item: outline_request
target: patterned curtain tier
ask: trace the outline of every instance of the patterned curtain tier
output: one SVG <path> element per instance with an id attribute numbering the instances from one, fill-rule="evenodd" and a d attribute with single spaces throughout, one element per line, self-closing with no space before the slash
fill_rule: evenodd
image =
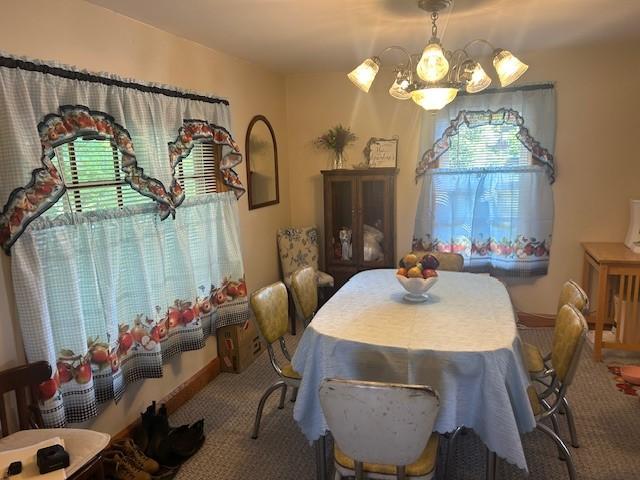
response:
<path id="1" fill-rule="evenodd" d="M 160 222 L 153 206 L 102 213 L 63 215 L 53 220 L 42 217 L 32 223 L 13 247 L 12 270 L 19 316 L 27 356 L 30 361 L 46 359 L 57 368 L 53 381 L 60 388 L 41 387 L 44 402 L 41 408 L 47 426 L 61 426 L 68 422 L 80 422 L 96 415 L 98 403 L 111 399 L 120 400 L 127 384 L 142 378 L 162 377 L 162 363 L 178 352 L 202 348 L 206 339 L 217 327 L 244 322 L 248 317 L 248 303 L 239 243 L 237 203 L 233 192 L 225 192 L 185 201 L 174 221 Z"/>

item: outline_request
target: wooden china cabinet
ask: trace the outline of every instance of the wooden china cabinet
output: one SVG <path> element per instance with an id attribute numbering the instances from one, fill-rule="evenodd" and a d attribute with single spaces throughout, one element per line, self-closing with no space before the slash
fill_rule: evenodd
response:
<path id="1" fill-rule="evenodd" d="M 322 171 L 324 192 L 324 222 L 325 270 L 334 277 L 336 290 L 342 286 L 350 277 L 362 270 L 394 267 L 395 237 L 395 187 L 398 168 L 372 168 L 370 169 L 342 169 Z"/>

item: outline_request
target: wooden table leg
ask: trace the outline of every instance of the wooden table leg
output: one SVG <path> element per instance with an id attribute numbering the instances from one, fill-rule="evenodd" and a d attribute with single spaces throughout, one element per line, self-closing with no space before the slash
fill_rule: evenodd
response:
<path id="1" fill-rule="evenodd" d="M 597 307 L 596 316 L 596 325 L 594 343 L 594 360 L 598 362 L 602 360 L 602 352 L 603 330 L 608 307 L 608 292 L 609 288 L 608 281 L 608 267 L 605 265 L 600 265 L 598 279 Z"/>
<path id="2" fill-rule="evenodd" d="M 316 466 L 316 480 L 326 480 L 327 478 L 326 448 L 326 435 L 321 435 L 315 442 Z"/>
<path id="3" fill-rule="evenodd" d="M 591 265 L 588 259 L 588 254 L 585 252 L 584 254 L 582 278 L 582 287 L 585 292 L 590 299 L 591 296 Z"/>

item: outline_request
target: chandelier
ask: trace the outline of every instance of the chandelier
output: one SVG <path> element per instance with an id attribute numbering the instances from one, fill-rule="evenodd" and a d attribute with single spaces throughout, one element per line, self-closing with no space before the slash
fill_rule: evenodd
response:
<path id="1" fill-rule="evenodd" d="M 390 95 L 399 100 L 406 100 L 410 98 L 417 104 L 426 110 L 439 110 L 454 100 L 461 89 L 469 93 L 477 93 L 487 88 L 491 83 L 491 79 L 486 73 L 479 61 L 469 54 L 470 47 L 477 44 L 487 45 L 492 51 L 492 63 L 502 87 L 506 87 L 522 76 L 529 68 L 509 51 L 495 47 L 489 42 L 483 39 L 475 39 L 466 44 L 464 48 L 453 51 L 443 49 L 438 34 L 437 26 L 438 12 L 451 4 L 453 0 L 418 0 L 418 7 L 431 13 L 432 35 L 422 54 L 411 54 L 401 46 L 391 46 L 384 49 L 379 55 L 365 59 L 361 64 L 348 74 L 349 79 L 364 92 L 368 92 L 381 66 L 380 55 L 392 50 L 401 50 L 406 56 L 408 61 L 394 66 L 395 80 L 389 90 Z"/>

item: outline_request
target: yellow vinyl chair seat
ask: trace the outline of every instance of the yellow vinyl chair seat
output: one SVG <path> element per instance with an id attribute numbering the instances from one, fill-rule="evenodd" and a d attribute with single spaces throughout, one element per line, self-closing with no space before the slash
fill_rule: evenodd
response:
<path id="1" fill-rule="evenodd" d="M 534 374 L 542 372 L 546 369 L 543 356 L 540 350 L 537 346 L 525 342 L 523 345 L 523 352 L 525 359 L 526 365 L 529 373 Z"/>
<path id="2" fill-rule="evenodd" d="M 436 466 L 439 438 L 438 434 L 432 434 L 423 452 L 416 462 L 406 466 L 406 473 L 407 477 L 423 477 L 428 475 L 434 471 Z M 395 479 L 396 477 L 396 466 L 391 465 L 364 463 L 363 466 L 364 473 L 383 475 L 387 475 Z M 335 461 L 341 466 L 347 469 L 352 470 L 356 469 L 354 460 L 341 451 L 336 442 L 334 445 L 334 451 Z"/>
<path id="3" fill-rule="evenodd" d="M 282 374 L 285 377 L 291 379 L 299 380 L 303 377 L 295 371 L 290 363 L 287 363 L 281 366 Z"/>

